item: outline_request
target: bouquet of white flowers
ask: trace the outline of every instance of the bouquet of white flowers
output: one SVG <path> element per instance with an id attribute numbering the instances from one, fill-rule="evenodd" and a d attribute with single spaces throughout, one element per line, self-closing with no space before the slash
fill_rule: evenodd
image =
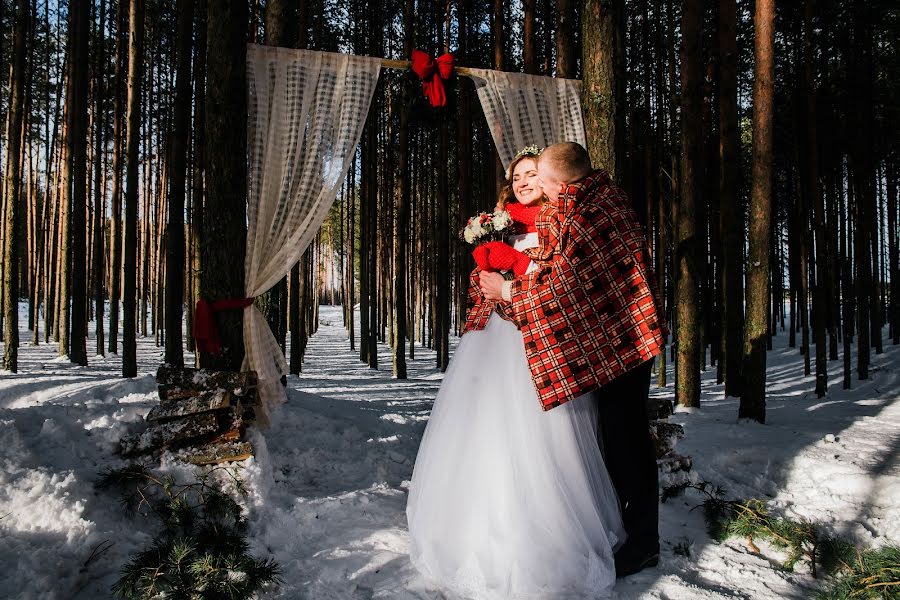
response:
<path id="1" fill-rule="evenodd" d="M 465 226 L 460 232 L 460 239 L 474 246 L 491 241 L 503 241 L 504 237 L 512 232 L 513 221 L 509 213 L 505 210 L 498 210 L 492 213 L 483 212 L 470 218 Z"/>

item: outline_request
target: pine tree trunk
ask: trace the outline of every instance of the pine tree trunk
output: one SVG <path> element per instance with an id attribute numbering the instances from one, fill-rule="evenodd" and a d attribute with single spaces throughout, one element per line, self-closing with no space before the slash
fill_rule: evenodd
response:
<path id="1" fill-rule="evenodd" d="M 70 245 L 66 253 L 71 271 L 71 320 L 69 356 L 72 363 L 87 366 L 86 341 L 86 262 L 87 252 L 85 235 L 86 227 L 87 140 L 88 58 L 88 4 L 76 3 L 70 12 L 70 32 L 71 56 L 67 102 L 69 106 L 69 134 L 67 138 L 71 165 L 69 170 L 70 178 L 65 184 L 70 191 L 70 233 L 68 241 Z"/>
<path id="2" fill-rule="evenodd" d="M 18 0 L 13 48 L 13 60 L 10 83 L 9 127 L 7 139 L 4 194 L 6 207 L 3 224 L 4 228 L 3 317 L 5 331 L 3 336 L 4 346 L 3 369 L 17 373 L 19 336 L 18 311 L 18 264 L 18 217 L 20 209 L 24 205 L 21 168 L 23 151 L 22 134 L 24 115 L 24 97 L 27 84 L 26 63 L 26 37 L 29 30 L 30 8 L 28 0 Z"/>
<path id="3" fill-rule="evenodd" d="M 814 68 L 813 27 L 812 20 L 815 13 L 815 0 L 805 0 L 804 5 L 803 32 L 803 43 L 805 114 L 805 130 L 806 134 L 804 158 L 806 162 L 806 181 L 804 187 L 809 195 L 807 205 L 813 209 L 815 244 L 815 252 L 814 256 L 816 277 L 816 284 L 813 290 L 812 307 L 813 335 L 815 346 L 816 384 L 816 395 L 820 398 L 826 395 L 828 382 L 826 344 L 825 338 L 828 284 L 826 267 L 828 260 L 828 246 L 825 229 L 824 200 L 819 183 L 819 150 L 817 134 L 816 109 L 816 93 Z"/>
<path id="4" fill-rule="evenodd" d="M 886 166 L 887 200 L 889 245 L 889 264 L 890 296 L 889 309 L 891 338 L 894 345 L 900 344 L 900 234 L 898 230 L 900 226 L 900 214 L 898 214 L 898 188 L 896 159 L 888 159 Z"/>
<path id="5" fill-rule="evenodd" d="M 605 169 L 615 181 L 621 177 L 620 161 L 624 159 L 619 151 L 624 132 L 616 131 L 619 121 L 617 110 L 619 103 L 616 97 L 617 90 L 616 73 L 616 27 L 618 16 L 615 12 L 617 3 L 605 0 L 584 0 L 582 14 L 582 104 L 587 147 L 594 166 Z"/>
<path id="6" fill-rule="evenodd" d="M 493 61 L 494 69 L 501 71 L 505 69 L 505 47 L 506 43 L 505 38 L 505 21 L 504 0 L 493 0 L 493 11 L 491 15 L 491 21 L 493 46 Z"/>
<path id="7" fill-rule="evenodd" d="M 698 224 L 701 207 L 698 201 L 702 172 L 699 156 L 701 144 L 701 83 L 703 75 L 701 70 L 700 47 L 702 38 L 703 6 L 686 0 L 682 8 L 681 100 L 682 159 L 676 235 L 675 257 L 678 275 L 676 285 L 677 352 L 676 363 L 676 401 L 683 406 L 694 407 L 699 406 L 700 390 L 701 324 L 699 306 L 699 285 L 700 281 L 699 258 L 701 246 L 698 240 Z"/>
<path id="8" fill-rule="evenodd" d="M 176 5 L 177 17 L 176 80 L 173 121 L 170 132 L 171 140 L 169 159 L 171 167 L 168 171 L 169 182 L 168 215 L 165 242 L 165 363 L 179 367 L 184 366 L 182 331 L 183 319 L 185 246 L 184 223 L 184 210 L 186 185 L 187 152 L 190 139 L 191 71 L 194 0 L 178 0 Z"/>
<path id="9" fill-rule="evenodd" d="M 747 306 L 743 350 L 742 374 L 744 387 L 739 407 L 739 417 L 765 422 L 766 392 L 766 341 L 768 332 L 769 281 L 772 192 L 772 163 L 774 75 L 774 0 L 757 0 L 754 17 L 755 39 L 754 63 L 752 180 L 750 201 Z"/>
<path id="10" fill-rule="evenodd" d="M 96 99 L 94 106 L 94 180 L 93 201 L 94 205 L 92 245 L 92 285 L 94 293 L 96 354 L 105 356 L 104 307 L 105 267 L 104 253 L 105 223 L 104 182 L 105 160 L 105 111 L 107 91 L 104 83 L 105 65 L 105 52 L 106 0 L 101 0 L 98 27 L 96 33 L 98 41 L 95 51 L 96 61 L 94 87 Z"/>
<path id="11" fill-rule="evenodd" d="M 725 396 L 737 397 L 741 395 L 741 369 L 743 318 L 743 213 L 739 191 L 740 141 L 738 126 L 737 85 L 736 0 L 721 0 L 719 7 L 719 51 L 720 55 L 719 102 L 720 143 L 719 170 L 720 220 L 722 246 L 723 322 L 722 355 L 719 360 L 724 363 Z"/>
<path id="12" fill-rule="evenodd" d="M 114 354 L 118 354 L 118 341 L 121 294 L 122 258 L 122 211 L 123 143 L 123 110 L 124 80 L 123 67 L 126 60 L 127 38 L 124 32 L 126 23 L 125 10 L 125 2 L 120 0 L 117 4 L 115 35 L 116 39 L 115 75 L 113 85 L 113 158 L 112 173 L 113 181 L 110 201 L 111 209 L 110 235 L 109 284 L 109 298 L 110 306 L 108 351 Z"/>
<path id="13" fill-rule="evenodd" d="M 246 113 L 246 41 L 247 3 L 239 0 L 219 0 L 209 4 L 208 23 L 207 88 L 217 92 L 206 96 L 207 174 L 206 181 L 207 191 L 201 252 L 202 257 L 201 284 L 202 296 L 214 300 L 244 297 L 244 269 L 246 234 L 246 128 L 233 125 L 244 122 Z M 224 311 L 216 315 L 222 346 L 222 353 L 217 355 L 201 352 L 200 362 L 202 367 L 226 370 L 239 370 L 244 356 L 242 321 L 242 311 Z"/>
<path id="14" fill-rule="evenodd" d="M 557 0 L 556 5 L 557 9 L 556 16 L 556 76 L 562 78 L 576 78 L 575 31 L 575 24 L 574 0 Z M 550 27 L 548 22 L 544 27 Z"/>
<path id="15" fill-rule="evenodd" d="M 122 321 L 123 333 L 123 377 L 137 377 L 136 344 L 136 315 L 137 305 L 136 298 L 137 276 L 137 226 L 139 171 L 139 140 L 141 117 L 142 82 L 143 76 L 144 0 L 129 0 L 129 45 L 128 90 L 126 114 L 127 129 L 126 140 L 126 183 L 124 207 L 125 212 L 123 254 L 123 317 Z"/>
<path id="16" fill-rule="evenodd" d="M 849 117 L 853 140 L 851 144 L 850 163 L 852 171 L 853 193 L 856 209 L 856 228 L 854 240 L 854 256 L 856 268 L 857 340 L 857 373 L 860 380 L 868 380 L 871 349 L 871 321 L 873 317 L 873 258 L 871 254 L 876 204 L 875 170 L 871 146 L 874 133 L 871 119 L 873 88 L 871 36 L 867 30 L 871 23 L 868 18 L 867 3 L 858 1 L 851 3 L 853 46 L 849 55 L 849 71 L 854 90 L 854 105 Z"/>
<path id="17" fill-rule="evenodd" d="M 295 27 L 297 23 L 296 0 L 269 0 L 265 7 L 265 43 L 270 46 L 291 47 L 296 39 Z M 287 275 L 285 277 L 257 298 L 256 305 L 264 316 L 276 340 L 283 345 L 286 333 L 281 323 L 287 312 Z"/>
<path id="18" fill-rule="evenodd" d="M 406 287 L 408 266 L 407 249 L 410 197 L 409 136 L 410 106 L 412 99 L 412 87 L 408 77 L 401 78 L 398 142 L 397 155 L 398 185 L 399 191 L 396 207 L 396 225 L 394 229 L 393 242 L 394 276 L 393 283 L 394 308 L 393 319 L 393 362 L 392 369 L 394 377 L 401 379 L 407 379 L 406 353 L 407 331 L 407 291 Z M 406 0 L 403 8 L 404 30 L 404 39 L 403 48 L 404 56 L 410 56 L 413 48 L 414 28 L 414 0 Z"/>
<path id="19" fill-rule="evenodd" d="M 302 288 L 300 278 L 300 261 L 292 267 L 290 274 L 288 318 L 289 322 L 291 347 L 289 363 L 289 370 L 291 374 L 298 374 L 302 371 L 301 334 L 300 297 Z"/>
<path id="20" fill-rule="evenodd" d="M 528 74 L 538 74 L 536 46 L 536 40 L 535 21 L 537 0 L 522 0 L 522 7 L 524 15 L 523 26 L 523 37 L 522 42 L 524 71 Z"/>
<path id="21" fill-rule="evenodd" d="M 192 284 L 189 306 L 194 307 L 201 296 L 201 282 L 202 262 L 200 241 L 203 237 L 203 223 L 206 193 L 205 182 L 206 167 L 205 116 L 206 98 L 207 0 L 200 0 L 197 6 L 196 39 L 194 62 L 194 125 L 193 132 L 194 160 L 192 180 L 191 251 Z M 195 364 L 199 367 L 199 357 L 194 340 L 191 334 L 188 347 L 195 351 Z"/>

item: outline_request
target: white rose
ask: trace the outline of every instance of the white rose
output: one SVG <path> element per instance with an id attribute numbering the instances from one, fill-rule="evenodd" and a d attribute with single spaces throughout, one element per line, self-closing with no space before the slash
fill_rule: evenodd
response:
<path id="1" fill-rule="evenodd" d="M 498 211 L 494 213 L 492 219 L 492 223 L 494 230 L 499 231 L 504 229 L 511 224 L 511 217 L 507 211 L 503 210 L 504 211 Z"/>
<path id="2" fill-rule="evenodd" d="M 464 230 L 464 238 L 467 243 L 471 244 L 473 243 L 475 239 L 475 235 L 473 231 L 468 227 Z"/>

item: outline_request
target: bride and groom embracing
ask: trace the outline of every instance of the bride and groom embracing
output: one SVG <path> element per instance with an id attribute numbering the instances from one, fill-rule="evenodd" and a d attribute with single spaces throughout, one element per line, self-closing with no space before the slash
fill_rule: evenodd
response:
<path id="1" fill-rule="evenodd" d="M 627 198 L 603 170 L 594 170 L 584 147 L 567 141 L 538 151 L 522 151 L 512 163 L 498 205 L 512 216 L 518 234 L 476 248 L 465 331 L 444 377 L 418 452 L 407 504 L 412 562 L 431 583 L 468 598 L 596 598 L 610 594 L 616 578 L 657 564 L 659 553 L 658 522 L 658 476 L 646 409 L 652 359 L 663 350 L 664 323 L 655 294 L 645 234 Z M 508 282 L 499 272 L 509 270 L 517 276 Z"/>

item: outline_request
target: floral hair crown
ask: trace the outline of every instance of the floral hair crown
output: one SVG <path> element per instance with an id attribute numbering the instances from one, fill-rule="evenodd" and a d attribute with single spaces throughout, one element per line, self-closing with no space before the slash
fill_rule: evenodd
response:
<path id="1" fill-rule="evenodd" d="M 539 155 L 543 150 L 543 148 L 539 148 L 535 145 L 531 145 L 525 147 L 516 154 L 515 159 L 524 156 L 534 157 Z"/>
<path id="2" fill-rule="evenodd" d="M 510 164 L 521 157 L 525 156 L 528 157 L 538 157 L 543 150 L 535 145 L 531 145 L 525 147 L 516 154 L 513 160 Z M 508 166 L 505 172 L 506 179 L 510 179 L 511 175 L 510 169 Z"/>

